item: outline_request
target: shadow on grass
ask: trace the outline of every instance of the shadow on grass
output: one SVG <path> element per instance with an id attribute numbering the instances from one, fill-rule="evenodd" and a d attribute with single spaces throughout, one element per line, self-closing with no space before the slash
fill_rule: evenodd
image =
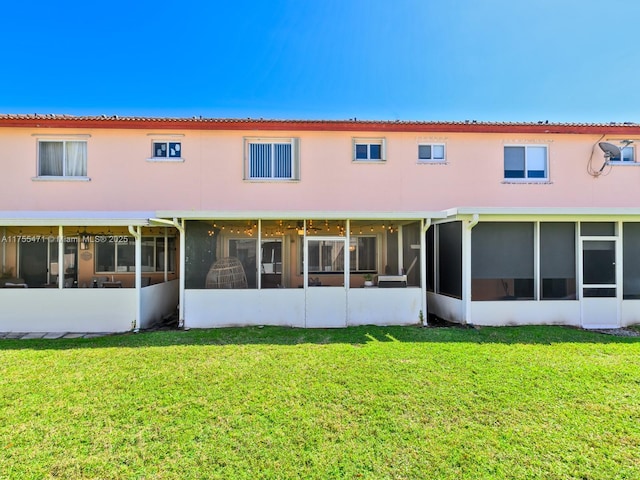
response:
<path id="1" fill-rule="evenodd" d="M 88 348 L 142 348 L 172 346 L 276 345 L 323 344 L 366 344 L 375 342 L 396 343 L 463 343 L 481 344 L 485 343 L 550 345 L 558 343 L 627 344 L 640 344 L 640 337 L 625 337 L 602 334 L 569 327 L 555 326 L 492 327 L 473 328 L 456 326 L 421 327 L 415 326 L 393 327 L 364 326 L 335 329 L 306 329 L 264 326 L 255 327 L 154 331 L 137 333 L 126 333 L 88 339 L 66 339 L 0 340 L 0 350 L 16 350 L 27 349 L 44 350 Z"/>

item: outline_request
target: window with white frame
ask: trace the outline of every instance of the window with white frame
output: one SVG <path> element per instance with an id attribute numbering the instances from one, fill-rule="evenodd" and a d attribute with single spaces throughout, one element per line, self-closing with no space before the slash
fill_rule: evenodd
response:
<path id="1" fill-rule="evenodd" d="M 322 237 L 317 237 L 313 243 L 309 245 L 309 273 L 338 273 L 344 271 L 344 242 L 331 240 L 321 241 Z M 378 271 L 377 260 L 377 236 L 373 235 L 369 236 L 363 235 L 361 236 L 351 236 L 349 245 L 350 267 L 350 273 L 374 273 Z M 303 259 L 303 248 L 300 248 L 300 270 L 302 271 Z"/>
<path id="2" fill-rule="evenodd" d="M 249 180 L 299 180 L 299 166 L 297 140 L 292 138 L 285 139 L 245 139 L 245 178 Z"/>
<path id="3" fill-rule="evenodd" d="M 120 273 L 135 272 L 135 241 L 133 237 L 112 235 L 101 236 L 102 242 L 96 242 L 95 269 L 96 273 Z M 141 272 L 159 272 L 164 271 L 165 242 L 163 237 L 142 237 L 141 244 Z M 175 237 L 169 237 L 167 242 L 168 248 L 168 254 L 167 271 L 171 272 L 175 271 Z"/>
<path id="4" fill-rule="evenodd" d="M 182 159 L 182 147 L 181 142 L 177 141 L 156 141 L 158 140 L 152 142 L 152 159 Z"/>
<path id="5" fill-rule="evenodd" d="M 532 145 L 504 146 L 504 178 L 508 180 L 519 179 L 543 180 L 548 179 L 548 155 L 547 146 Z"/>
<path id="6" fill-rule="evenodd" d="M 441 163 L 445 162 L 445 148 L 444 144 L 432 144 L 422 143 L 418 145 L 418 162 L 423 163 Z"/>
<path id="7" fill-rule="evenodd" d="M 381 162 L 386 160 L 385 141 L 383 138 L 353 138 L 353 157 L 354 161 L 360 161 Z"/>
<path id="8" fill-rule="evenodd" d="M 349 252 L 350 250 L 350 272 L 377 272 L 377 267 L 376 236 L 352 236 L 350 239 Z"/>
<path id="9" fill-rule="evenodd" d="M 633 146 L 626 146 L 620 149 L 622 155 L 618 156 L 612 156 L 609 160 L 610 163 L 614 163 L 627 164 L 635 162 L 635 150 Z"/>
<path id="10" fill-rule="evenodd" d="M 38 176 L 43 177 L 87 177 L 87 142 L 76 140 L 38 140 Z"/>

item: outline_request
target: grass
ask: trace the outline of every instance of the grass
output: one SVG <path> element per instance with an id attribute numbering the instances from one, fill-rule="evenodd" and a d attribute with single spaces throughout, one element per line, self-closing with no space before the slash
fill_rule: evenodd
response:
<path id="1" fill-rule="evenodd" d="M 146 478 L 151 479 L 368 478 L 565 478 L 588 479 L 640 478 L 640 339 L 613 337 L 562 327 L 462 328 L 362 327 L 337 330 L 303 330 L 267 328 L 173 331 L 73 340 L 0 340 L 0 478 Z"/>

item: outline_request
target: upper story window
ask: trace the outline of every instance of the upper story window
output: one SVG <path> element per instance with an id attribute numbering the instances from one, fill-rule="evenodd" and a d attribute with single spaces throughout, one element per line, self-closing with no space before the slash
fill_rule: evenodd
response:
<path id="1" fill-rule="evenodd" d="M 182 149 L 181 142 L 171 141 L 153 141 L 153 147 L 152 158 L 157 159 L 177 159 L 182 158 Z"/>
<path id="2" fill-rule="evenodd" d="M 360 161 L 381 162 L 386 160 L 385 141 L 383 138 L 378 138 L 374 139 L 370 138 L 353 138 L 353 157 L 354 161 Z"/>
<path id="3" fill-rule="evenodd" d="M 614 162 L 617 163 L 635 163 L 635 150 L 633 146 L 627 146 L 620 149 L 622 154 L 619 156 L 612 156 L 609 160 L 610 163 Z"/>
<path id="4" fill-rule="evenodd" d="M 38 162 L 37 173 L 39 177 L 87 177 L 87 142 L 83 140 L 38 140 Z"/>
<path id="5" fill-rule="evenodd" d="M 151 156 L 146 160 L 150 162 L 184 162 L 182 139 L 185 134 L 165 133 L 150 133 L 146 135 L 151 139 Z"/>
<path id="6" fill-rule="evenodd" d="M 418 162 L 423 163 L 441 163 L 445 162 L 445 148 L 444 144 L 418 144 Z"/>
<path id="7" fill-rule="evenodd" d="M 547 146 L 533 145 L 526 145 L 522 146 L 504 146 L 504 179 L 523 179 L 544 180 L 548 179 L 548 157 Z"/>
<path id="8" fill-rule="evenodd" d="M 299 180 L 299 164 L 297 143 L 297 139 L 290 138 L 284 139 L 257 139 L 245 139 L 245 178 L 251 180 Z"/>

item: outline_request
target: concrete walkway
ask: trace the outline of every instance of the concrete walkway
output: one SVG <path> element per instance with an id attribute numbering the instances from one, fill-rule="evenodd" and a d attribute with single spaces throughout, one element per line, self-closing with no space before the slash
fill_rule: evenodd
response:
<path id="1" fill-rule="evenodd" d="M 109 332 L 81 333 L 57 332 L 0 332 L 0 339 L 22 339 L 26 340 L 31 339 L 57 339 L 62 338 L 66 339 L 85 338 L 96 338 L 113 334 Z"/>

